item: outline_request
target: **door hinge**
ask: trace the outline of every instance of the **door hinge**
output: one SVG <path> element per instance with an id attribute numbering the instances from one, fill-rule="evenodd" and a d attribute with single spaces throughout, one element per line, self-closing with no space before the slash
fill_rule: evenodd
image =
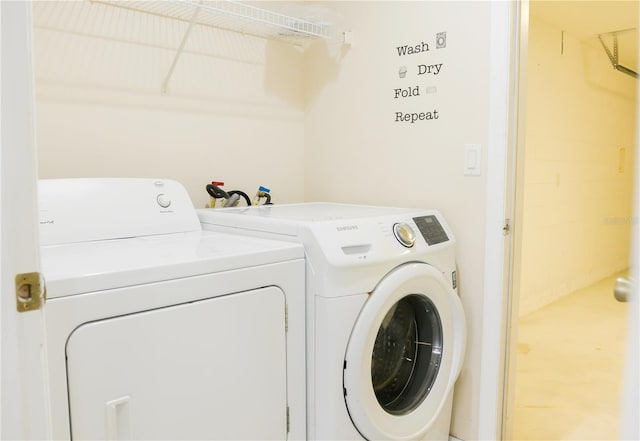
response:
<path id="1" fill-rule="evenodd" d="M 285 332 L 288 332 L 288 306 L 289 305 L 285 304 Z"/>
<path id="2" fill-rule="evenodd" d="M 510 219 L 505 219 L 505 222 L 503 228 L 502 227 L 503 235 L 505 236 L 509 235 L 511 231 L 511 223 Z"/>
<path id="3" fill-rule="evenodd" d="M 290 431 L 290 409 L 288 405 L 286 408 L 286 430 L 288 434 Z"/>
<path id="4" fill-rule="evenodd" d="M 17 274 L 15 280 L 16 307 L 18 312 L 26 312 L 35 310 L 39 310 L 46 300 L 46 289 L 44 281 L 40 273 L 37 272 Z"/>

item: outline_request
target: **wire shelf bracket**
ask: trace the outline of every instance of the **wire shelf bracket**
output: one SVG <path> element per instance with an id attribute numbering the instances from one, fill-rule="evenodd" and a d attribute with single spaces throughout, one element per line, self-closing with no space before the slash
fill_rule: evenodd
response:
<path id="1" fill-rule="evenodd" d="M 193 12 L 193 14 L 188 27 L 185 33 L 167 74 L 162 84 L 162 93 L 165 94 L 167 93 L 168 85 L 172 76 L 179 59 L 189 38 L 191 32 L 193 28 L 196 23 L 198 16 L 201 10 L 201 5 L 197 5 Z"/>
<path id="2" fill-rule="evenodd" d="M 598 38 L 602 45 L 614 69 L 633 77 L 637 79 L 638 77 L 638 73 L 630 68 L 624 66 L 619 63 L 618 46 L 618 32 L 614 32 L 607 34 L 599 34 Z M 611 35 L 613 38 L 613 53 L 609 48 L 602 37 L 604 35 Z"/>

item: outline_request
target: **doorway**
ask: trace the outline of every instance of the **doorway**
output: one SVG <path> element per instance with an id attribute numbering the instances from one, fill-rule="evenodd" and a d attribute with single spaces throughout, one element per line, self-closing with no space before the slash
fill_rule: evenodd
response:
<path id="1" fill-rule="evenodd" d="M 619 394 L 626 328 L 626 305 L 617 303 L 613 297 L 613 279 L 628 268 L 631 234 L 637 79 L 613 69 L 604 47 L 612 47 L 614 32 L 618 40 L 620 63 L 637 72 L 638 2 L 556 2 L 532 1 L 530 5 L 527 52 L 524 145 L 519 183 L 521 198 L 521 230 L 516 282 L 512 290 L 518 298 L 519 310 L 512 312 L 518 331 L 512 338 L 517 338 L 516 366 L 510 381 L 516 397 L 509 411 L 513 417 L 513 439 L 617 439 Z"/>

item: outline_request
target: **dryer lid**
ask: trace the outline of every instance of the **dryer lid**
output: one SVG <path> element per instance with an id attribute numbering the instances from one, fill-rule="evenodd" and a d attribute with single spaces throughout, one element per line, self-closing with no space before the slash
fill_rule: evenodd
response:
<path id="1" fill-rule="evenodd" d="M 175 279 L 257 266 L 303 258 L 304 254 L 302 246 L 298 244 L 205 231 L 199 231 L 146 237 L 45 246 L 41 248 L 42 269 L 47 285 L 47 297 L 51 298 Z"/>
<path id="2" fill-rule="evenodd" d="M 184 187 L 176 181 L 155 179 L 108 178 L 87 178 L 83 179 L 59 179 L 39 181 L 40 230 L 42 269 L 47 285 L 47 296 L 51 298 L 225 271 L 304 257 L 302 246 L 289 243 L 202 231 L 195 209 Z"/>
<path id="3" fill-rule="evenodd" d="M 248 216 L 259 218 L 266 218 L 292 222 L 307 223 L 320 222 L 332 220 L 349 219 L 356 219 L 378 217 L 389 215 L 402 215 L 416 210 L 401 208 L 321 202 L 309 202 L 305 203 L 272 205 L 262 205 L 258 206 L 234 208 L 235 212 Z"/>
<path id="4" fill-rule="evenodd" d="M 411 261 L 425 261 L 443 270 L 452 271 L 455 265 L 455 239 L 451 230 L 437 209 L 414 209 L 327 203 L 301 203 L 267 206 L 256 206 L 227 209 L 202 209 L 197 211 L 204 228 L 220 231 L 228 231 L 298 241 L 304 243 L 309 260 L 319 269 L 325 266 L 340 270 L 377 264 L 384 264 L 383 274 L 400 263 Z M 399 227 L 413 235 L 415 239 L 410 246 L 402 245 L 394 234 Z"/>
<path id="5" fill-rule="evenodd" d="M 200 221 L 204 224 L 218 225 L 267 232 L 292 236 L 299 236 L 301 230 L 311 228 L 315 225 L 326 223 L 335 223 L 339 225 L 341 221 L 348 221 L 361 220 L 367 222 L 386 217 L 393 219 L 407 217 L 412 213 L 418 213 L 425 210 L 402 208 L 319 202 L 308 202 L 308 203 L 265 205 L 246 207 L 239 207 L 222 210 L 203 209 L 197 210 Z"/>

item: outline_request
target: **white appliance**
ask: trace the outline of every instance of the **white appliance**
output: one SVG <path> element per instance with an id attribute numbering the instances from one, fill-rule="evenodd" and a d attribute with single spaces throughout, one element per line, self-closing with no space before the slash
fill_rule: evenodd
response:
<path id="1" fill-rule="evenodd" d="M 42 263 L 48 298 L 45 305 L 46 347 L 51 395 L 51 427 L 53 439 L 302 439 L 306 438 L 304 318 L 304 263 L 302 246 L 290 243 L 203 231 L 184 187 L 174 181 L 141 179 L 73 179 L 39 181 Z"/>
<path id="2" fill-rule="evenodd" d="M 308 203 L 197 211 L 204 228 L 304 243 L 306 256 L 307 315 L 307 425 L 309 439 L 417 439 L 448 440 L 451 414 L 453 387 L 462 366 L 466 342 L 466 321 L 456 290 L 456 273 L 453 234 L 438 211 L 317 203 Z"/>

